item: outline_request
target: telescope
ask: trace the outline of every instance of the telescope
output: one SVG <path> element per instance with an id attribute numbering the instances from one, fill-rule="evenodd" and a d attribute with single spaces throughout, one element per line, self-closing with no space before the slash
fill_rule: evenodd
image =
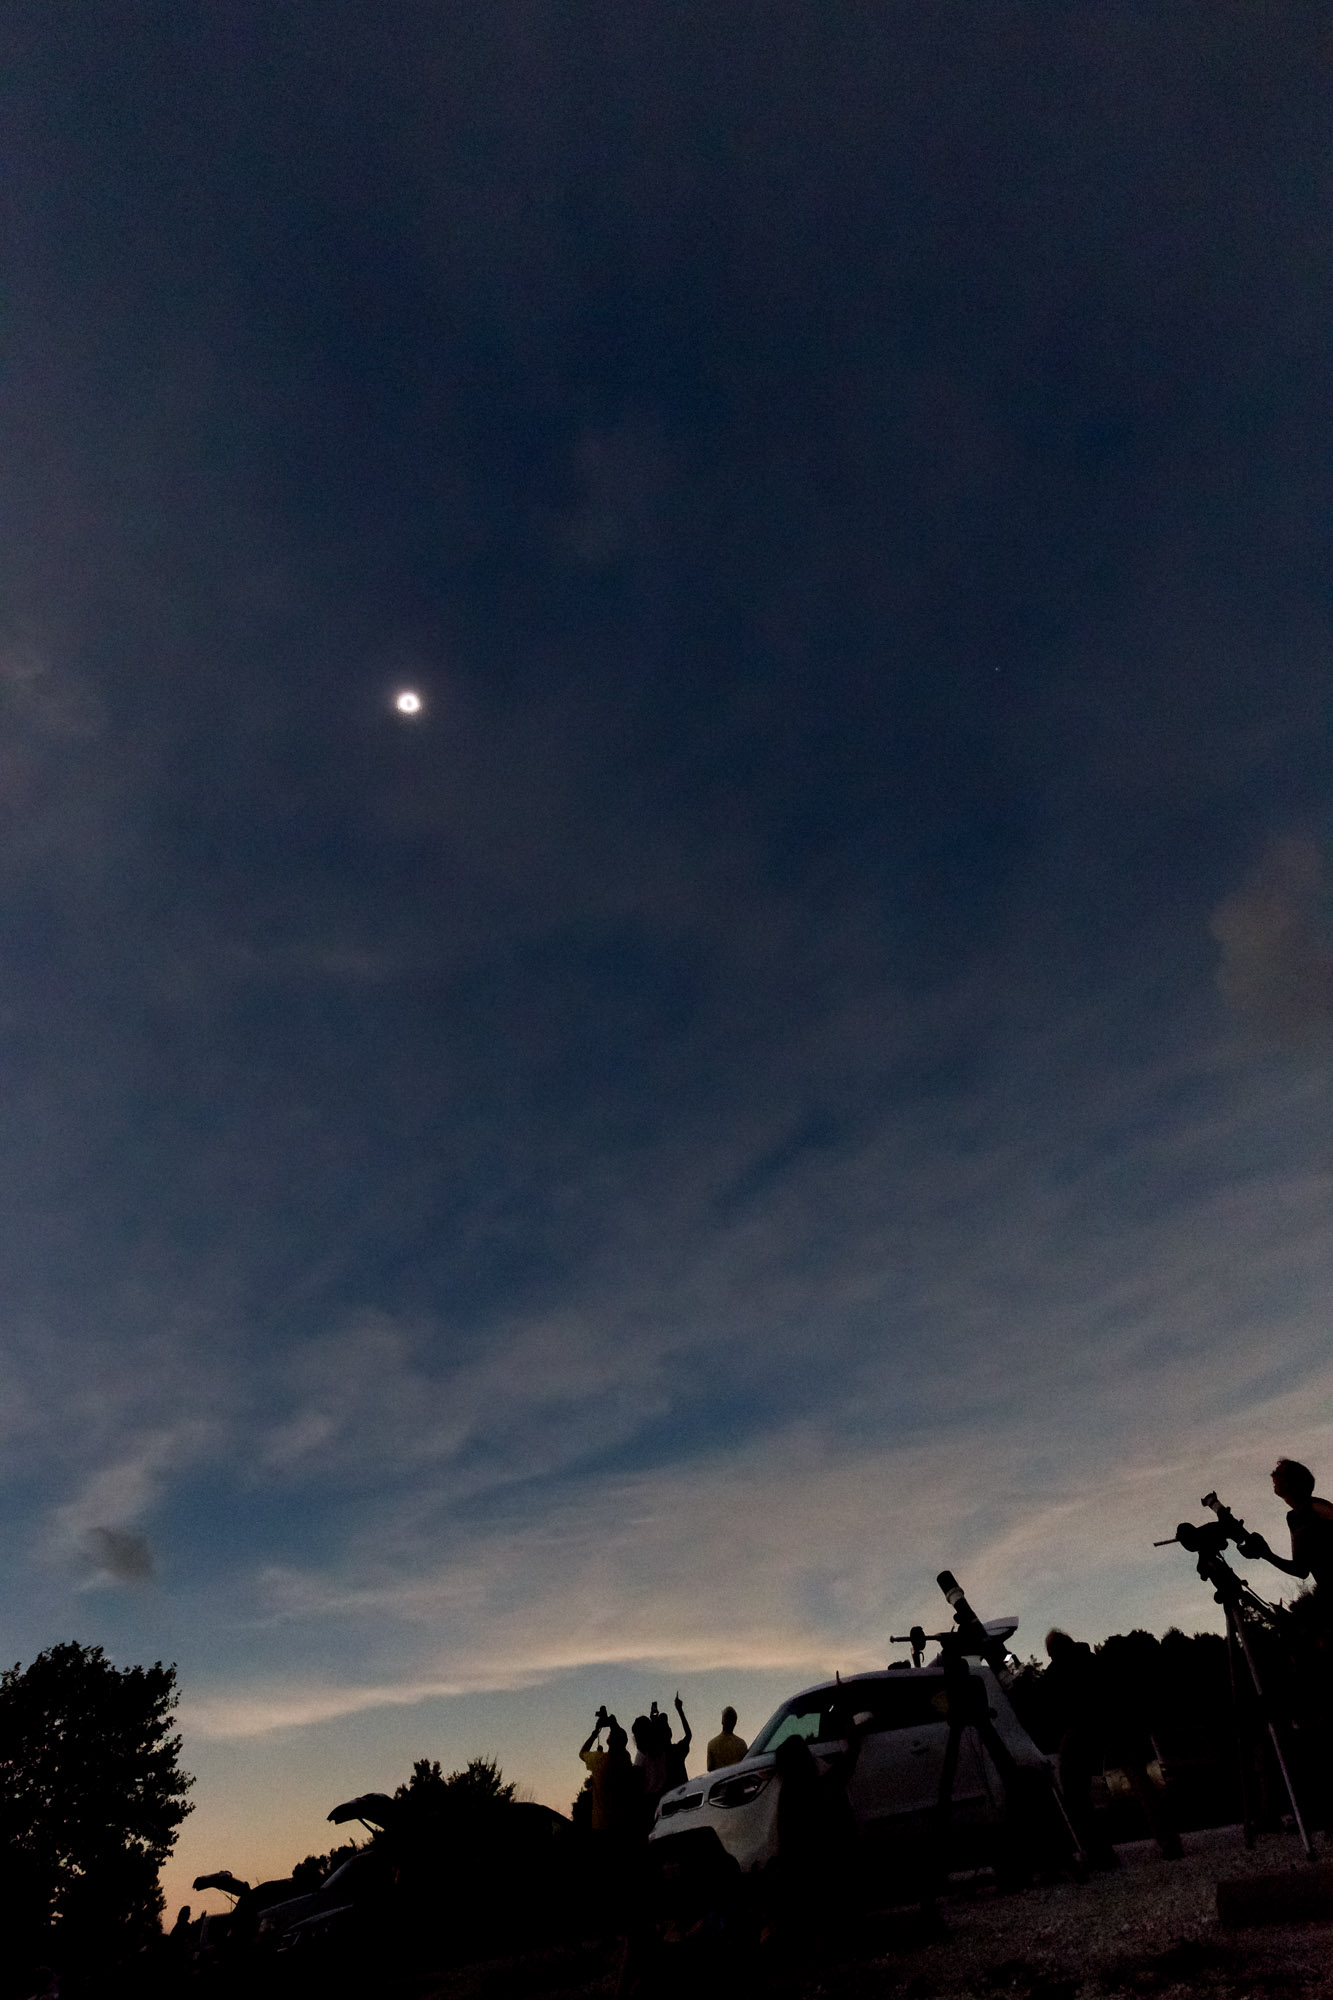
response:
<path id="1" fill-rule="evenodd" d="M 946 1570 L 937 1575 L 937 1583 L 954 1613 L 955 1628 L 945 1641 L 946 1652 L 950 1642 L 961 1651 L 979 1656 L 997 1675 L 1004 1672 L 1008 1663 L 1006 1640 L 1012 1634 L 1016 1621 L 1005 1621 L 1001 1632 L 990 1630 L 974 1611 L 952 1572 Z"/>
<path id="2" fill-rule="evenodd" d="M 1246 1546 L 1252 1540 L 1243 1522 L 1214 1492 L 1202 1496 L 1200 1504 L 1212 1510 L 1216 1518 L 1213 1522 L 1197 1524 L 1178 1523 L 1175 1535 L 1153 1543 L 1158 1547 L 1179 1544 L 1200 1558 L 1200 1573 L 1206 1575 L 1202 1563 L 1218 1558 L 1229 1543 L 1234 1543 L 1242 1557 L 1252 1552 Z"/>
<path id="3" fill-rule="evenodd" d="M 1202 1558 L 1220 1557 L 1231 1538 L 1225 1526 L 1219 1522 L 1197 1524 L 1182 1522 L 1177 1525 L 1176 1533 L 1171 1537 L 1156 1541 L 1152 1546 L 1159 1547 L 1178 1544 L 1191 1553 Z"/>
<path id="4" fill-rule="evenodd" d="M 1291 1807 L 1294 1824 L 1308 1860 L 1314 1861 L 1314 1852 L 1276 1717 L 1266 1691 L 1252 1639 L 1258 1629 L 1274 1627 L 1277 1614 L 1224 1559 L 1223 1551 L 1233 1542 L 1243 1559 L 1258 1552 L 1244 1523 L 1213 1492 L 1202 1496 L 1200 1504 L 1210 1509 L 1216 1518 L 1207 1524 L 1179 1523 L 1174 1536 L 1154 1543 L 1157 1547 L 1179 1544 L 1195 1556 L 1198 1575 L 1211 1589 L 1224 1614 L 1233 1703 L 1239 1735 L 1243 1733 L 1242 1707 L 1248 1721 L 1265 1734 Z M 1242 1759 L 1242 1807 L 1247 1847 L 1253 1844 L 1255 1820 L 1247 1768 Z M 1242 1667 L 1251 1689 L 1251 1699 L 1241 1703 Z"/>

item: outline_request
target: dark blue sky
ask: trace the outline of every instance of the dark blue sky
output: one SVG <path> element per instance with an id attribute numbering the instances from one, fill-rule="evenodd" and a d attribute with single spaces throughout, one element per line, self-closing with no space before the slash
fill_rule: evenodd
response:
<path id="1" fill-rule="evenodd" d="M 180 1658 L 200 1745 L 390 1712 L 459 1735 L 448 1690 L 528 1689 L 486 1716 L 497 1746 L 527 1744 L 522 1702 L 579 1702 L 621 1673 L 762 1675 L 876 1655 L 946 1561 L 1037 1625 L 1159 1623 L 1194 1600 L 1144 1545 L 1225 1471 L 1256 1513 L 1277 1450 L 1316 1460 L 1333 1438 L 1324 1308 L 1329 1273 L 1329 52 L 1325 11 L 1303 5 L 480 5 L 41 2 L 12 9 L 3 108 L 10 190 L 0 682 L 0 1239 L 8 1425 L 7 1613 L 20 1651 L 77 1632 Z"/>

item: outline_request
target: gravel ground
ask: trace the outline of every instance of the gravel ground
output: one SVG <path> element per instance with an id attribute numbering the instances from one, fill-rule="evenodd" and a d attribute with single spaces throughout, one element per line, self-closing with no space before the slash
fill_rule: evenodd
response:
<path id="1" fill-rule="evenodd" d="M 805 1990 L 843 2000 L 884 1996 L 884 2000 L 959 2000 L 966 1995 L 988 1996 L 988 2000 L 1074 2000 L 1075 1995 L 1154 1997 L 1206 1994 L 1243 2000 L 1250 1996 L 1333 1996 L 1333 1925 L 1283 1925 L 1254 1930 L 1223 1930 L 1216 1918 L 1217 1881 L 1304 1868 L 1304 1857 L 1292 1834 L 1263 1835 L 1247 1853 L 1239 1828 L 1215 1829 L 1184 1835 L 1185 1856 L 1177 1862 L 1163 1862 L 1151 1841 L 1120 1847 L 1122 1869 L 1081 1883 L 1066 1882 L 1009 1895 L 961 1886 L 941 1905 L 942 1934 L 930 1941 L 910 1919 L 888 1923 L 875 1955 L 825 1969 Z"/>

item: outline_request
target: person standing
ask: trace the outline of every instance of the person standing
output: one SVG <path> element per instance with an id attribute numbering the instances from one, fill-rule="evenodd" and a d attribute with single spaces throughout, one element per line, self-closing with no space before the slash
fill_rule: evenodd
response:
<path id="1" fill-rule="evenodd" d="M 664 1714 L 661 1718 L 663 1731 L 666 1767 L 666 1789 L 670 1790 L 687 1782 L 687 1756 L 692 1743 L 692 1731 L 684 1710 L 681 1697 L 678 1690 L 673 1703 L 680 1722 L 682 1734 L 679 1740 L 672 1741 L 669 1722 Z"/>
<path id="2" fill-rule="evenodd" d="M 710 1772 L 727 1768 L 742 1761 L 748 1753 L 748 1744 L 736 1734 L 737 1713 L 733 1707 L 728 1706 L 723 1709 L 721 1716 L 722 1731 L 709 1741 L 706 1748 L 706 1770 Z"/>
<path id="3" fill-rule="evenodd" d="M 1288 1505 L 1287 1523 L 1291 1542 L 1291 1559 L 1275 1554 L 1261 1534 L 1247 1535 L 1240 1551 L 1246 1558 L 1266 1560 L 1286 1574 L 1299 1579 L 1313 1579 L 1323 1626 L 1333 1625 L 1333 1503 L 1316 1496 L 1314 1474 L 1300 1462 L 1280 1458 L 1271 1475 L 1274 1493 Z"/>
<path id="4" fill-rule="evenodd" d="M 1298 1598 L 1290 1613 L 1296 1623 L 1297 1688 L 1307 1734 L 1305 1758 L 1312 1780 L 1313 1800 L 1325 1830 L 1333 1826 L 1333 1545 L 1333 1503 L 1314 1494 L 1314 1474 L 1302 1463 L 1282 1458 L 1272 1470 L 1274 1493 L 1287 1504 L 1291 1559 L 1275 1555 L 1262 1535 L 1247 1535 L 1239 1550 L 1244 1557 L 1264 1559 L 1289 1576 L 1313 1582 L 1313 1591 Z"/>
<path id="5" fill-rule="evenodd" d="M 1146 1660 L 1134 1634 L 1124 1641 L 1108 1641 L 1106 1658 L 1096 1657 L 1088 1645 L 1054 1629 L 1045 1638 L 1049 1664 L 1044 1683 L 1059 1725 L 1058 1762 L 1059 1784 L 1069 1818 L 1091 1868 L 1115 1869 L 1121 1860 L 1100 1824 L 1092 1803 L 1092 1782 L 1109 1764 L 1123 1771 L 1164 1860 L 1180 1859 L 1184 1852 L 1168 1806 L 1149 1776 L 1148 1766 L 1153 1756 L 1151 1683 L 1157 1641 L 1148 1641 L 1154 1656 Z M 1112 1646 L 1117 1647 L 1114 1663 L 1109 1659 Z"/>
<path id="6" fill-rule="evenodd" d="M 654 1821 L 658 1803 L 667 1786 L 667 1745 L 663 1738 L 663 1721 L 654 1702 L 650 1714 L 636 1717 L 631 1727 L 635 1750 L 633 1764 L 639 1788 L 639 1810 L 644 1834 L 650 1830 Z"/>
<path id="7" fill-rule="evenodd" d="M 1051 1710 L 1055 1732 L 1059 1787 L 1072 1826 L 1091 1868 L 1111 1869 L 1119 1866 L 1119 1858 L 1098 1822 L 1092 1801 L 1092 1781 L 1103 1771 L 1107 1723 L 1101 1678 L 1090 1646 L 1057 1628 L 1046 1634 L 1045 1647 L 1049 1662 L 1041 1686 Z"/>
<path id="8" fill-rule="evenodd" d="M 594 1729 L 580 1749 L 579 1758 L 588 1771 L 591 1782 L 590 1827 L 594 1834 L 622 1839 L 631 1831 L 635 1815 L 635 1785 L 633 1769 L 628 1754 L 626 1733 L 603 1706 L 598 1709 Z M 607 1746 L 602 1749 L 599 1740 L 603 1728 L 607 1731 Z"/>

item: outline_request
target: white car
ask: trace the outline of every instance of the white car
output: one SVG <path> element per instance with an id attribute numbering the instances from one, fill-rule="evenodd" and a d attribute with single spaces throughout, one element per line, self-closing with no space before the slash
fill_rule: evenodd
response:
<path id="1" fill-rule="evenodd" d="M 948 1693 L 941 1663 L 890 1669 L 811 1687 L 785 1703 L 759 1733 L 742 1763 L 689 1781 L 662 1796 L 650 1839 L 659 1843 L 695 1829 L 711 1831 L 744 1874 L 763 1867 L 776 1855 L 779 1785 L 775 1752 L 790 1737 L 803 1738 L 822 1765 L 846 1749 L 845 1720 L 849 1712 L 861 1723 L 861 1747 L 846 1793 L 859 1833 L 890 1857 L 917 1860 L 930 1849 L 938 1819 L 940 1785 L 948 1735 Z M 994 1763 L 972 1727 L 962 1733 L 950 1812 L 948 1859 L 952 1867 L 993 1859 L 1004 1814 L 1004 1789 Z M 1052 1783 L 1051 1760 L 1040 1751 L 1019 1720 L 995 1671 L 974 1657 L 968 1663 L 983 1684 L 993 1730 L 1016 1764 L 1044 1786 Z M 992 1621 L 987 1634 L 1008 1637 L 1017 1621 Z"/>

